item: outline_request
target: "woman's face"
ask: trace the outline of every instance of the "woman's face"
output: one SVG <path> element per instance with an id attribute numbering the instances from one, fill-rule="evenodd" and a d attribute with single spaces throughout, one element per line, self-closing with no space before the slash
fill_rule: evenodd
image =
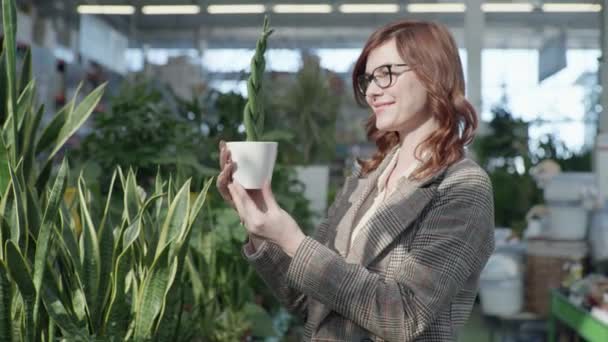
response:
<path id="1" fill-rule="evenodd" d="M 423 111 L 427 100 L 427 92 L 423 85 L 414 72 L 407 66 L 391 66 L 392 75 L 390 85 L 383 89 L 376 82 L 371 81 L 365 93 L 367 102 L 372 109 L 376 117 L 376 128 L 381 131 L 394 131 L 406 133 L 418 127 L 425 119 Z M 378 68 L 385 65 L 408 64 L 401 57 L 398 52 L 395 40 L 393 39 L 379 46 L 370 52 L 368 57 L 365 72 L 367 76 L 373 74 L 381 78 L 385 76 L 385 82 L 389 76 L 381 71 L 387 68 Z"/>

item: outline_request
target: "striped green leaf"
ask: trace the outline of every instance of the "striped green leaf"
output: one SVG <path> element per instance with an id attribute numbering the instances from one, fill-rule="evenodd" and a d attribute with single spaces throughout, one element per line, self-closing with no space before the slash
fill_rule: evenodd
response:
<path id="1" fill-rule="evenodd" d="M 4 196 L 4 194 L 10 182 L 9 161 L 9 152 L 7 148 L 4 143 L 4 139 L 0 137 L 0 195 Z"/>
<path id="2" fill-rule="evenodd" d="M 67 161 L 65 158 L 61 165 L 54 183 L 49 198 L 43 217 L 42 222 L 38 236 L 34 264 L 34 284 L 38 296 L 35 307 L 35 314 L 37 314 L 40 303 L 40 297 L 42 281 L 44 277 L 52 232 L 53 223 L 59 213 L 59 207 L 65 191 L 66 184 L 66 180 L 68 176 L 68 166 Z"/>
<path id="3" fill-rule="evenodd" d="M 18 245 L 22 242 L 21 238 L 22 232 L 25 232 L 25 221 L 24 212 L 25 208 L 24 201 L 24 197 L 21 188 L 20 182 L 17 176 L 12 168 L 9 168 L 11 178 L 11 182 L 14 199 L 12 210 L 11 221 L 11 239 Z"/>
<path id="4" fill-rule="evenodd" d="M 4 43 L 5 62 L 6 82 L 6 87 L 7 93 L 6 104 L 7 118 L 16 117 L 17 113 L 17 95 L 16 66 L 16 41 L 15 43 L 17 25 L 16 24 L 16 9 L 14 0 L 2 0 L 2 13 L 3 21 Z M 8 144 L 12 145 L 12 160 L 15 164 L 20 154 L 20 148 L 15 141 L 9 141 Z M 17 120 L 13 120 L 11 127 L 11 133 L 12 137 L 17 137 Z"/>
<path id="5" fill-rule="evenodd" d="M 49 316 L 53 322 L 55 324 L 61 329 L 63 337 L 64 336 L 77 339 L 87 339 L 86 327 L 78 319 L 66 306 L 64 302 L 61 298 L 61 292 L 56 276 L 51 272 L 44 272 L 44 281 L 40 291 L 39 296 L 44 305 Z"/>
<path id="6" fill-rule="evenodd" d="M 20 81 L 18 87 L 18 93 L 22 93 L 25 88 L 32 78 L 32 57 L 31 50 L 32 49 L 28 48 L 24 57 L 20 79 Z"/>
<path id="7" fill-rule="evenodd" d="M 10 276 L 16 283 L 24 303 L 25 319 L 24 323 L 26 327 L 37 327 L 37 317 L 34 316 L 34 308 L 36 297 L 36 291 L 33 283 L 31 271 L 19 249 L 10 239 L 6 244 L 6 259 Z M 35 341 L 35 329 L 29 328 L 25 328 L 25 335 L 26 341 Z"/>
<path id="8" fill-rule="evenodd" d="M 23 143 L 24 169 L 25 175 L 24 173 L 25 178 L 29 181 L 33 176 L 35 161 L 36 157 L 34 153 L 35 145 L 35 139 L 45 108 L 42 104 L 37 111 L 35 115 L 29 115 L 26 119 L 24 130 Z"/>
<path id="9" fill-rule="evenodd" d="M 190 180 L 188 180 L 176 195 L 174 200 L 171 204 L 164 222 L 162 228 L 158 244 L 156 248 L 155 259 L 158 258 L 167 245 L 171 244 L 174 240 L 179 238 L 185 234 L 188 223 L 189 203 L 189 198 Z M 173 250 L 170 255 L 174 256 Z"/>
<path id="10" fill-rule="evenodd" d="M 163 249 L 154 262 L 147 277 L 142 285 L 141 292 L 141 296 L 138 302 L 138 311 L 135 318 L 135 331 L 134 336 L 136 340 L 148 339 L 155 333 L 153 330 L 156 320 L 160 319 L 159 314 L 161 312 L 166 301 L 166 296 L 175 278 L 177 267 L 177 260 L 169 258 L 169 247 Z"/>
<path id="11" fill-rule="evenodd" d="M 107 328 L 109 334 L 116 334 L 126 328 L 129 310 L 125 298 L 125 280 L 129 271 L 132 267 L 132 256 L 133 250 L 132 245 L 139 237 L 141 230 L 141 220 L 136 220 L 131 226 L 126 229 L 123 238 L 123 249 L 116 261 L 112 279 L 113 284 L 111 296 L 106 313 L 104 324 Z"/>
<path id="12" fill-rule="evenodd" d="M 8 270 L 3 260 L 0 260 L 0 341 L 6 341 L 8 342 L 13 341 L 12 332 L 12 320 L 11 316 L 12 308 L 12 288 L 10 280 L 8 276 Z"/>
<path id="13" fill-rule="evenodd" d="M 99 284 L 101 268 L 100 263 L 100 257 L 99 242 L 96 229 L 90 214 L 85 196 L 86 185 L 82 176 L 79 179 L 78 189 L 81 213 L 82 226 L 83 228 L 81 249 L 80 253 L 83 273 L 83 282 L 85 293 L 91 314 L 91 319 L 95 319 L 94 313 L 96 313 L 99 294 Z"/>
<path id="14" fill-rule="evenodd" d="M 106 84 L 104 83 L 88 95 L 85 98 L 75 109 L 68 114 L 67 120 L 63 126 L 54 142 L 54 147 L 48 157 L 49 160 L 62 148 L 65 143 L 80 127 L 88 118 L 99 102 L 103 94 Z"/>

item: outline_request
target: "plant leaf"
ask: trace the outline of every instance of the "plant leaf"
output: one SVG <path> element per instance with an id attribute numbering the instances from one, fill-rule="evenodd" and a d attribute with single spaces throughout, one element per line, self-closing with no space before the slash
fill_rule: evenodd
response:
<path id="1" fill-rule="evenodd" d="M 140 310 L 136 313 L 135 322 L 135 331 L 134 336 L 136 340 L 146 339 L 151 337 L 156 332 L 152 331 L 156 321 L 163 318 L 158 316 L 166 302 L 166 296 L 175 278 L 177 267 L 177 260 L 173 259 L 170 263 L 169 253 L 170 253 L 168 245 L 160 253 L 152 265 L 150 272 L 142 284 L 141 293 L 141 297 L 138 303 Z"/>
<path id="2" fill-rule="evenodd" d="M 5 341 L 12 341 L 12 320 L 11 316 L 12 310 L 12 287 L 8 275 L 8 270 L 3 260 L 0 260 L 0 340 Z"/>
<path id="3" fill-rule="evenodd" d="M 7 104 L 6 108 L 7 112 L 7 118 L 15 118 L 17 114 L 17 92 L 16 69 L 16 41 L 15 43 L 17 26 L 16 23 L 16 11 L 15 2 L 11 0 L 2 0 L 3 29 L 4 35 L 4 48 L 6 68 L 5 70 L 6 74 Z M 14 140 L 7 143 L 12 146 L 12 160 L 15 164 L 20 153 L 20 148 Z M 17 138 L 17 120 L 13 120 L 12 129 L 12 136 Z"/>
<path id="4" fill-rule="evenodd" d="M 44 275 L 52 234 L 52 225 L 59 212 L 59 207 L 65 191 L 66 181 L 68 174 L 68 165 L 65 158 L 61 165 L 57 176 L 49 197 L 48 203 L 43 216 L 42 223 L 38 236 L 34 264 L 34 284 L 38 297 L 36 301 L 34 314 L 37 315 L 39 306 L 42 282 Z"/>
<path id="5" fill-rule="evenodd" d="M 69 112 L 68 115 L 67 120 L 62 127 L 54 143 L 54 147 L 48 157 L 49 160 L 62 148 L 65 143 L 80 127 L 88 118 L 99 102 L 103 94 L 106 84 L 104 83 L 88 95 L 74 110 Z"/>
<path id="6" fill-rule="evenodd" d="M 185 229 L 188 223 L 189 201 L 189 195 L 190 181 L 187 181 L 179 191 L 169 208 L 168 212 L 162 227 L 161 232 L 156 249 L 155 259 L 160 255 L 167 245 L 171 244 L 175 239 L 185 235 Z M 175 256 L 172 252 L 170 255 Z"/>
<path id="7" fill-rule="evenodd" d="M 36 297 L 36 291 L 32 279 L 31 271 L 19 249 L 14 243 L 15 242 L 9 240 L 6 244 L 6 258 L 10 275 L 17 285 L 24 303 L 25 317 L 25 327 L 36 327 L 37 317 L 34 316 L 34 308 Z M 31 328 L 25 328 L 25 337 L 27 341 L 34 341 L 35 329 Z"/>

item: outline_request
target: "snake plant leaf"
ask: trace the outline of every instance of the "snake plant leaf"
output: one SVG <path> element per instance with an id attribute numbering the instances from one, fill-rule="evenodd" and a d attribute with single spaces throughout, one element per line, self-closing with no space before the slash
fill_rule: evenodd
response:
<path id="1" fill-rule="evenodd" d="M 113 336 L 122 333 L 128 325 L 128 320 L 129 310 L 125 296 L 125 280 L 129 271 L 132 266 L 132 244 L 139 238 L 141 230 L 141 220 L 138 219 L 133 222 L 133 224 L 126 229 L 123 236 L 123 248 L 116 260 L 111 280 L 113 285 L 102 328 L 103 330 L 107 329 L 108 335 Z"/>
<path id="2" fill-rule="evenodd" d="M 62 335 L 69 337 L 68 340 L 80 339 L 81 340 L 87 340 L 86 326 L 75 316 L 73 312 L 70 312 L 61 298 L 61 292 L 58 285 L 58 281 L 54 274 L 48 270 L 44 272 L 44 281 L 38 295 L 43 303 L 50 318 L 60 329 L 62 331 Z M 49 267 L 47 263 L 46 267 Z"/>
<path id="3" fill-rule="evenodd" d="M 45 190 L 50 177 L 53 166 L 53 161 L 51 160 L 47 160 L 39 174 L 36 180 L 35 186 L 36 190 L 40 193 L 44 193 Z"/>
<path id="4" fill-rule="evenodd" d="M 5 58 L 7 58 L 3 50 L 0 54 L 0 125 L 3 126 L 8 116 L 7 107 L 7 78 Z M 2 132 L 3 136 L 5 132 Z M 0 49 L 2 49 L 1 45 Z"/>
<path id="5" fill-rule="evenodd" d="M 24 118 L 26 118 L 31 110 L 34 96 L 34 82 L 30 81 L 26 86 L 23 92 L 19 96 L 17 100 L 17 106 L 15 112 L 16 116 L 9 116 L 3 126 L 3 130 L 6 134 L 6 140 L 13 146 L 22 146 L 24 136 L 23 138 L 24 131 L 21 129 L 23 124 Z M 17 119 L 17 124 L 16 133 L 12 130 L 14 119 Z M 23 156 L 20 153 L 19 156 Z"/>
<path id="6" fill-rule="evenodd" d="M 158 258 L 167 245 L 171 244 L 176 239 L 184 235 L 189 218 L 188 216 L 189 210 L 189 198 L 190 180 L 188 180 L 178 192 L 170 206 L 166 217 L 162 227 L 158 243 L 156 248 L 155 259 Z M 170 255 L 175 256 L 172 252 Z"/>
<path id="7" fill-rule="evenodd" d="M 46 267 L 46 263 L 49 252 L 53 223 L 59 212 L 59 207 L 65 191 L 67 176 L 68 178 L 68 167 L 67 160 L 64 158 L 57 175 L 49 196 L 49 199 L 43 217 L 42 222 L 38 236 L 34 264 L 34 274 L 33 279 L 38 297 L 36 301 L 35 310 L 35 316 L 38 312 L 40 301 L 40 296 L 42 283 Z"/>
<path id="8" fill-rule="evenodd" d="M 42 118 L 44 114 L 44 105 L 41 105 L 35 115 L 28 115 L 26 119 L 25 126 L 23 130 L 23 145 L 24 167 L 25 177 L 28 181 L 32 177 L 33 167 L 36 157 L 34 153 L 35 145 L 35 137 L 40 125 Z"/>
<path id="9" fill-rule="evenodd" d="M 111 284 L 111 277 L 114 259 L 115 246 L 114 237 L 111 225 L 107 223 L 108 214 L 112 197 L 114 185 L 117 174 L 114 172 L 109 189 L 108 196 L 99 228 L 98 234 L 100 257 L 99 293 L 98 301 L 94 307 L 98 310 L 92 314 L 96 328 L 98 331 L 103 324 L 103 308 L 110 294 Z"/>
<path id="10" fill-rule="evenodd" d="M 56 139 L 61 129 L 67 121 L 68 116 L 70 112 L 70 106 L 75 102 L 76 98 L 74 97 L 69 103 L 65 105 L 55 114 L 51 120 L 43 130 L 41 135 L 36 144 L 35 154 L 39 154 L 52 147 L 53 147 L 53 143 Z"/>
<path id="11" fill-rule="evenodd" d="M 4 41 L 5 65 L 6 81 L 6 109 L 7 115 L 6 119 L 15 118 L 17 114 L 17 95 L 16 66 L 16 31 L 17 27 L 16 20 L 16 8 L 14 0 L 2 0 L 2 10 Z M 11 149 L 12 155 L 12 160 L 15 164 L 20 153 L 20 146 L 14 144 Z M 17 120 L 12 120 L 11 131 L 13 137 L 17 137 Z"/>
<path id="12" fill-rule="evenodd" d="M 10 155 L 8 150 L 4 142 L 4 139 L 0 137 L 0 195 L 4 196 L 10 182 L 9 163 L 8 165 Z"/>
<path id="13" fill-rule="evenodd" d="M 11 178 L 11 182 L 13 193 L 14 198 L 13 207 L 11 218 L 11 239 L 18 245 L 22 243 L 21 238 L 22 233 L 25 227 L 25 218 L 24 216 L 25 206 L 23 193 L 21 189 L 21 184 L 15 172 L 12 168 L 9 168 Z"/>
<path id="14" fill-rule="evenodd" d="M 83 283 L 86 297 L 88 302 L 92 321 L 97 318 L 97 307 L 99 292 L 99 285 L 101 268 L 100 261 L 100 248 L 96 228 L 93 222 L 88 206 L 88 202 L 85 196 L 85 192 L 87 188 L 84 179 L 80 175 L 78 183 L 78 187 L 79 201 L 83 223 L 82 240 L 80 254 L 83 273 Z"/>
<path id="15" fill-rule="evenodd" d="M 32 55 L 31 50 L 32 49 L 28 48 L 25 54 L 22 66 L 21 76 L 20 77 L 20 81 L 18 85 L 18 92 L 22 94 L 29 82 L 33 79 L 32 72 Z"/>
<path id="16" fill-rule="evenodd" d="M 124 214 L 126 219 L 129 224 L 131 224 L 137 215 L 138 212 L 141 205 L 140 200 L 137 189 L 136 178 L 134 171 L 131 168 L 127 174 L 126 183 L 123 188 L 125 189 L 124 202 Z"/>
<path id="17" fill-rule="evenodd" d="M 4 261 L 0 259 L 0 340 L 5 341 L 13 341 L 12 330 L 12 320 L 11 316 L 12 310 L 12 289 L 11 282 L 8 275 L 8 270 Z"/>
<path id="18" fill-rule="evenodd" d="M 190 212 L 189 221 L 188 219 L 189 225 L 193 224 L 205 203 L 210 186 L 213 184 L 214 177 L 211 177 L 206 183 L 194 202 L 192 209 Z"/>
<path id="19" fill-rule="evenodd" d="M 34 308 L 36 297 L 36 291 L 33 283 L 31 271 L 20 250 L 14 242 L 9 240 L 6 244 L 6 259 L 9 273 L 15 282 L 23 300 L 25 313 L 25 335 L 26 341 L 35 341 L 35 329 L 29 328 L 30 327 L 37 327 L 37 317 L 34 316 Z"/>
<path id="20" fill-rule="evenodd" d="M 160 253 L 152 265 L 150 271 L 142 285 L 141 292 L 141 296 L 138 302 L 139 313 L 137 312 L 135 320 L 135 331 L 134 336 L 135 340 L 149 339 L 154 333 L 153 328 L 157 319 L 159 319 L 159 314 L 163 309 L 167 294 L 175 278 L 177 267 L 177 261 L 173 258 L 169 258 L 170 246 L 166 246 Z"/>
<path id="21" fill-rule="evenodd" d="M 69 112 L 67 120 L 61 129 L 54 143 L 54 147 L 48 157 L 49 160 L 62 148 L 65 143 L 80 127 L 88 118 L 100 101 L 106 86 L 106 82 L 98 87 L 88 95 L 85 98 L 74 110 Z"/>
<path id="22" fill-rule="evenodd" d="M 26 205 L 27 210 L 26 215 L 28 227 L 28 232 L 34 236 L 38 236 L 40 227 L 42 220 L 42 215 L 40 206 L 36 195 L 31 187 L 27 186 L 25 187 Z"/>
<path id="23" fill-rule="evenodd" d="M 265 61 L 264 54 L 266 50 L 268 37 L 272 34 L 273 30 L 269 28 L 269 19 L 266 15 L 264 19 L 262 33 L 256 44 L 256 49 L 254 55 L 251 60 L 251 73 L 248 79 L 247 86 L 248 98 L 244 110 L 244 123 L 246 130 L 247 141 L 257 141 L 263 135 L 264 120 L 263 91 L 262 82 L 265 69 Z"/>

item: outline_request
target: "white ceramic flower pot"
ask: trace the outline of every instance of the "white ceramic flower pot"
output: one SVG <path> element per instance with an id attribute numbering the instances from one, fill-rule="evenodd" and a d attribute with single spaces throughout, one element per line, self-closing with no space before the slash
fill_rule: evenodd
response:
<path id="1" fill-rule="evenodd" d="M 236 164 L 236 169 L 233 175 L 233 179 L 243 186 L 246 189 L 260 189 L 266 180 L 271 182 L 274 167 L 276 160 L 278 146 L 278 142 L 265 142 L 239 141 L 237 142 L 227 142 L 227 147 L 231 154 L 232 161 Z"/>

